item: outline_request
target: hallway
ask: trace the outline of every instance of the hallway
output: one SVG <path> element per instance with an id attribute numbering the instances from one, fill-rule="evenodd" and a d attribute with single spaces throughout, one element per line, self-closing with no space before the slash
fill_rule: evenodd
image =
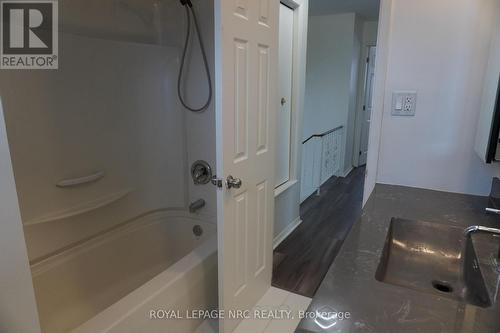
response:
<path id="1" fill-rule="evenodd" d="M 303 221 L 274 251 L 272 286 L 310 297 L 314 295 L 322 280 L 339 251 L 341 246 L 351 227 L 361 214 L 365 167 L 355 168 L 346 178 L 333 177 L 322 186 L 320 196 L 313 195 L 304 201 L 300 207 L 300 214 Z"/>

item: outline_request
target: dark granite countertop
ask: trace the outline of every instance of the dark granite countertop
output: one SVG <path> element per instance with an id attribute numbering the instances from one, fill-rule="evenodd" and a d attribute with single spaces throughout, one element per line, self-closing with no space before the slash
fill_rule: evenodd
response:
<path id="1" fill-rule="evenodd" d="M 363 211 L 361 218 L 353 227 L 336 259 L 329 270 L 311 303 L 308 311 L 330 312 L 335 311 L 350 314 L 350 318 L 336 321 L 326 320 L 303 319 L 296 331 L 300 333 L 313 332 L 392 332 L 396 333 L 415 332 L 433 333 L 438 332 L 500 332 L 500 304 L 485 308 L 470 305 L 429 293 L 417 291 L 380 282 L 375 279 L 375 273 L 378 266 L 389 226 L 392 217 L 448 224 L 464 227 L 478 225 L 500 228 L 500 216 L 485 214 L 484 209 L 488 204 L 488 197 L 465 195 L 397 186 L 377 185 Z M 497 288 L 491 288 L 492 280 L 498 286 L 500 278 L 491 275 L 487 278 L 490 283 L 490 290 L 496 292 Z M 492 301 L 497 300 L 494 294 Z M 318 322 L 325 328 L 321 328 Z"/>

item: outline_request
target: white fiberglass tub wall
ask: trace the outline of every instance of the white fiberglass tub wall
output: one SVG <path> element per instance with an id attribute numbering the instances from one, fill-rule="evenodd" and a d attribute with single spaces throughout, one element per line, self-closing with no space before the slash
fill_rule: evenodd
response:
<path id="1" fill-rule="evenodd" d="M 32 266 L 33 278 L 43 331 L 53 333 L 64 333 L 82 324 L 74 332 L 83 333 L 112 332 L 191 332 L 202 322 L 195 320 L 149 320 L 150 310 L 178 310 L 183 312 L 189 309 L 215 309 L 217 304 L 217 262 L 215 225 L 179 213 L 165 212 L 156 212 L 42 261 Z M 197 225 L 204 229 L 201 237 L 196 237 L 192 230 Z"/>
<path id="2" fill-rule="evenodd" d="M 76 0 L 72 5 L 65 4 L 62 17 L 69 22 L 60 34 L 60 69 L 51 71 L 6 71 L 0 78 L 0 94 L 4 108 L 9 142 L 30 261 L 35 261 L 138 216 L 156 209 L 169 209 L 186 210 L 189 203 L 201 198 L 206 201 L 206 206 L 198 213 L 211 219 L 216 213 L 215 189 L 211 185 L 195 186 L 189 174 L 191 162 L 200 159 L 207 160 L 215 170 L 215 120 L 213 104 L 205 112 L 194 114 L 182 109 L 177 97 L 177 79 L 184 28 L 183 9 L 177 1 L 161 1 L 160 12 L 166 24 L 160 37 L 152 27 L 151 36 L 139 28 L 143 23 L 132 22 L 127 4 L 139 4 L 135 1 L 121 0 L 117 10 L 111 5 L 116 1 Z M 187 68 L 186 92 L 190 102 L 197 104 L 206 92 L 206 88 L 198 49 L 194 47 Z M 196 1 L 196 6 L 211 68 L 213 74 L 213 22 L 213 5 L 211 1 Z M 104 172 L 104 178 L 91 184 L 65 189 L 55 186 L 59 181 L 88 175 L 98 171 Z M 80 1 L 86 21 L 73 12 Z M 89 27 L 75 27 L 81 21 L 88 22 Z M 130 25 L 123 28 L 123 16 Z"/>
<path id="3" fill-rule="evenodd" d="M 147 332 L 174 324 L 161 321 L 141 322 L 142 314 L 136 311 L 146 304 L 167 307 L 188 306 L 195 309 L 212 304 L 211 295 L 217 291 L 214 243 L 190 240 L 193 223 L 202 225 L 208 237 L 216 210 L 215 188 L 211 185 L 194 186 L 189 173 L 191 162 L 200 159 L 207 160 L 215 170 L 215 120 L 213 104 L 202 114 L 193 114 L 183 109 L 177 99 L 177 76 L 184 33 L 184 9 L 174 0 L 75 0 L 60 6 L 60 66 L 59 70 L 23 71 L 6 71 L 0 78 L 0 97 L 4 108 L 9 142 L 28 251 L 44 333 L 62 332 L 96 316 L 98 323 L 134 321 Z M 198 104 L 207 90 L 196 39 L 194 39 L 185 90 L 190 102 Z M 211 69 L 213 74 L 213 1 L 193 1 L 198 14 Z M 56 187 L 61 180 L 81 177 L 101 171 L 104 176 L 95 182 L 71 188 Z M 202 198 L 207 205 L 193 216 L 186 211 L 189 203 Z M 193 322 L 185 324 L 174 332 L 189 332 Z M 122 239 L 133 239 L 133 254 Z M 119 275 L 101 268 L 115 268 Z M 170 212 L 160 219 L 157 212 Z M 110 327 L 99 324 L 104 332 Z M 181 293 L 192 290 L 186 298 Z M 158 254 L 164 245 L 167 252 Z M 102 281 L 92 281 L 99 275 Z M 105 266 L 101 258 L 108 258 Z M 92 333 L 102 332 L 93 328 Z"/>

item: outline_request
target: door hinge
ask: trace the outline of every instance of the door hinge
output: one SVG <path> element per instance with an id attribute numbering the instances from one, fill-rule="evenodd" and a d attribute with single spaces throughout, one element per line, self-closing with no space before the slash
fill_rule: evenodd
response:
<path id="1" fill-rule="evenodd" d="M 362 155 L 362 151 L 359 151 L 359 155 L 361 156 Z"/>
<path id="2" fill-rule="evenodd" d="M 366 105 L 363 105 L 363 111 L 366 111 Z"/>
<path id="3" fill-rule="evenodd" d="M 367 64 L 368 63 L 369 63 L 370 58 L 368 56 L 366 59 Z"/>

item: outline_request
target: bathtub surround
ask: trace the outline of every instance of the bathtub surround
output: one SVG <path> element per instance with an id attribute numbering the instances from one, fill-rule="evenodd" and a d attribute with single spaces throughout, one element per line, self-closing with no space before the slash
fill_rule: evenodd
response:
<path id="1" fill-rule="evenodd" d="M 89 20 L 97 24 L 102 23 L 102 29 L 86 30 L 75 23 L 78 14 L 72 12 L 73 6 L 65 6 L 64 31 L 61 35 L 61 68 L 57 71 L 41 71 L 37 72 L 7 71 L 2 76 L 0 84 L 15 175 L 30 260 L 35 261 L 111 228 L 158 209 L 187 210 L 188 203 L 204 198 L 207 206 L 197 213 L 212 220 L 216 213 L 215 192 L 211 186 L 196 186 L 188 177 L 186 171 L 194 160 L 203 159 L 215 166 L 213 105 L 205 112 L 194 117 L 185 113 L 177 100 L 175 86 L 177 78 L 180 42 L 173 38 L 171 23 L 164 23 L 162 40 L 150 39 L 149 35 L 119 34 L 97 16 Z M 198 91 L 203 92 L 207 87 L 200 86 L 196 76 L 203 68 L 197 68 L 199 52 L 195 47 L 189 54 L 185 84 L 190 93 L 187 97 L 189 102 L 197 103 Z M 62 189 L 54 185 L 63 179 L 82 177 L 96 172 L 103 172 L 104 177 L 91 184 Z M 200 19 L 210 63 L 213 68 L 213 19 L 212 15 L 204 15 Z M 182 15 L 182 9 L 167 3 L 159 12 L 167 18 L 177 11 Z M 212 1 L 203 1 L 199 9 L 209 13 L 213 11 Z M 30 99 L 21 98 L 20 91 L 8 88 L 16 85 L 23 86 L 22 95 L 30 95 Z M 110 10 L 104 2 L 102 10 Z M 123 22 L 118 19 L 115 29 Z"/>
<path id="2" fill-rule="evenodd" d="M 114 310 L 99 324 L 121 321 L 114 315 L 128 313 L 141 300 L 158 307 L 171 301 L 173 306 L 216 307 L 217 264 L 215 240 L 199 254 L 189 239 L 194 238 L 192 218 L 203 230 L 202 239 L 215 232 L 216 199 L 214 186 L 194 185 L 188 174 L 191 162 L 203 158 L 215 169 L 215 116 L 213 102 L 203 114 L 190 115 L 178 103 L 176 87 L 182 38 L 179 27 L 183 25 L 183 8 L 173 1 L 77 1 L 61 6 L 60 49 L 60 65 L 58 71 L 5 71 L 0 78 L 0 90 L 28 255 L 30 261 L 41 322 L 45 333 L 67 332 L 111 305 Z M 196 105 L 206 90 L 206 81 L 202 86 L 196 76 L 203 71 L 195 42 L 189 49 L 184 82 L 187 101 Z M 196 10 L 204 13 L 199 19 L 212 72 L 214 45 L 213 1 L 193 1 Z M 193 330 L 200 322 L 170 323 L 174 330 Z M 188 214 L 188 204 L 201 199 L 207 204 L 194 214 Z M 18 299 L 29 312 L 29 288 L 24 288 Z M 59 186 L 62 180 L 88 179 L 93 181 L 71 186 Z M 12 330 L 7 319 L 1 321 L 9 332 L 23 332 L 22 328 Z M 154 234 L 141 232 L 155 224 L 160 225 Z M 112 306 L 122 297 L 128 301 L 116 307 Z M 128 245 L 119 246 L 119 239 L 126 237 Z M 145 251 L 131 251 L 134 245 Z M 124 230 L 136 232 L 124 236 Z M 32 324 L 24 319 L 26 327 Z"/>
<path id="3" fill-rule="evenodd" d="M 62 51 L 61 68 L 57 71 L 26 72 L 10 71 L 2 75 L 0 82 L 15 175 L 30 260 L 34 261 L 145 213 L 159 209 L 182 209 L 187 206 L 187 176 L 179 176 L 186 174 L 187 165 L 185 156 L 186 144 L 182 127 L 184 115 L 176 101 L 174 90 L 168 88 L 176 81 L 178 50 L 170 47 L 91 38 L 74 35 L 62 34 Z M 94 183 L 68 188 L 60 188 L 55 185 L 62 179 L 84 176 L 102 170 L 105 176 Z M 12 86 L 23 86 L 22 94 L 30 94 L 30 99 L 20 98 L 21 91 L 8 89 Z M 167 146 L 168 142 L 178 142 Z"/>

